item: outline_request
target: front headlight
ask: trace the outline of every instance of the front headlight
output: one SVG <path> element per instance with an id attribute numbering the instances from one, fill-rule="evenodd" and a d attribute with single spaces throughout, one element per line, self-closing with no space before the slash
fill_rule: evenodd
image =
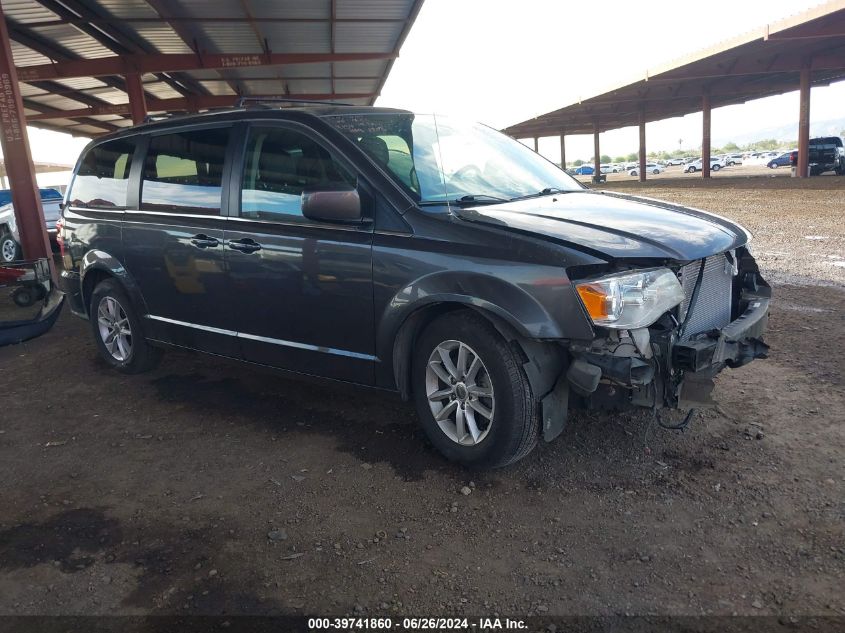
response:
<path id="1" fill-rule="evenodd" d="M 651 325 L 665 312 L 681 303 L 684 298 L 683 288 L 673 272 L 665 268 L 647 270 L 611 275 L 594 280 L 575 284 L 577 291 L 594 324 L 605 327 L 617 329 L 635 329 Z"/>

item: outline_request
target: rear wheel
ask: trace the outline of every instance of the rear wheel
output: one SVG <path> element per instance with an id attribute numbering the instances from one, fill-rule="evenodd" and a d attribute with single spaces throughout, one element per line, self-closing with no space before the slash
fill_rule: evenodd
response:
<path id="1" fill-rule="evenodd" d="M 119 371 L 129 374 L 140 373 L 151 369 L 157 365 L 162 355 L 161 350 L 150 345 L 143 335 L 139 319 L 129 299 L 118 282 L 113 279 L 108 279 L 99 283 L 92 293 L 89 314 L 94 336 L 99 353 L 106 363 Z"/>
<path id="2" fill-rule="evenodd" d="M 694 173 L 697 171 L 696 167 L 692 166 L 689 166 L 687 170 L 688 173 Z"/>
<path id="3" fill-rule="evenodd" d="M 22 259 L 21 247 L 9 231 L 4 231 L 0 236 L 0 260 L 4 263 L 8 263 Z"/>
<path id="4" fill-rule="evenodd" d="M 421 335 L 416 346 L 412 365 L 414 400 L 423 427 L 431 442 L 449 459 L 474 468 L 494 468 L 508 465 L 527 455 L 536 445 L 539 432 L 538 407 L 523 369 L 521 359 L 488 321 L 473 312 L 463 311 L 448 314 L 432 322 Z"/>
<path id="5" fill-rule="evenodd" d="M 719 164 L 715 164 L 711 166 L 712 171 L 719 171 L 721 167 L 720 166 Z"/>

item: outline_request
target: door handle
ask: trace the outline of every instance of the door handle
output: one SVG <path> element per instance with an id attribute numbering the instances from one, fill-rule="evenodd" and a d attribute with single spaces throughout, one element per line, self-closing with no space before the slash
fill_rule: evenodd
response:
<path id="1" fill-rule="evenodd" d="M 262 246 L 249 238 L 245 238 L 235 241 L 229 240 L 227 243 L 228 247 L 235 250 L 246 253 L 250 253 L 261 250 Z"/>
<path id="2" fill-rule="evenodd" d="M 215 238 L 211 238 L 204 234 L 197 234 L 191 239 L 191 243 L 198 247 L 202 249 L 210 247 L 217 247 L 220 241 Z"/>

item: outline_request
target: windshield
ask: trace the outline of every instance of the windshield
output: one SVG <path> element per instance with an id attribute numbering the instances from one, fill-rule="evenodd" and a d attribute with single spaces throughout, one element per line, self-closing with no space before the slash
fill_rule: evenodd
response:
<path id="1" fill-rule="evenodd" d="M 559 168 L 522 144 L 484 125 L 463 123 L 442 116 L 375 112 L 371 114 L 334 115 L 326 118 L 330 123 L 355 142 L 408 193 L 421 204 L 468 201 L 475 203 L 497 202 L 554 192 L 581 190 L 583 186 Z"/>

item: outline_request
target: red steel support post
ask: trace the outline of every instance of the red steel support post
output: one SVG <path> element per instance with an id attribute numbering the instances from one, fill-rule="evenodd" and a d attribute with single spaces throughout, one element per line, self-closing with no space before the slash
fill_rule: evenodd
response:
<path id="1" fill-rule="evenodd" d="M 711 141 L 711 105 L 710 96 L 706 94 L 702 98 L 703 126 L 702 133 L 702 174 L 703 178 L 710 178 Z"/>
<path id="2" fill-rule="evenodd" d="M 600 165 L 601 158 L 600 151 L 600 133 L 597 125 L 594 125 L 594 166 L 593 183 L 600 183 L 600 178 L 601 174 Z"/>
<path id="3" fill-rule="evenodd" d="M 55 277 L 40 196 L 26 130 L 26 121 L 4 13 L 0 5 L 0 142 L 2 146 L 5 167 L 8 177 L 21 246 L 26 259 L 47 258 Z"/>
<path id="4" fill-rule="evenodd" d="M 125 75 L 125 79 L 129 100 L 129 104 L 132 120 L 134 125 L 139 125 L 143 122 L 147 114 L 147 109 L 145 95 L 140 74 L 135 73 Z"/>
<path id="5" fill-rule="evenodd" d="M 638 157 L 639 161 L 638 178 L 640 182 L 646 182 L 646 135 L 645 118 L 644 113 L 640 110 L 639 121 L 639 153 Z"/>
<path id="6" fill-rule="evenodd" d="M 565 134 L 561 133 L 560 136 L 560 141 L 561 163 L 561 169 L 566 170 L 566 163 L 565 140 Z"/>
<path id="7" fill-rule="evenodd" d="M 810 117 L 810 90 L 811 72 L 809 68 L 803 68 L 800 73 L 800 102 L 798 136 L 798 152 L 797 177 L 806 179 L 809 175 L 809 139 Z"/>

